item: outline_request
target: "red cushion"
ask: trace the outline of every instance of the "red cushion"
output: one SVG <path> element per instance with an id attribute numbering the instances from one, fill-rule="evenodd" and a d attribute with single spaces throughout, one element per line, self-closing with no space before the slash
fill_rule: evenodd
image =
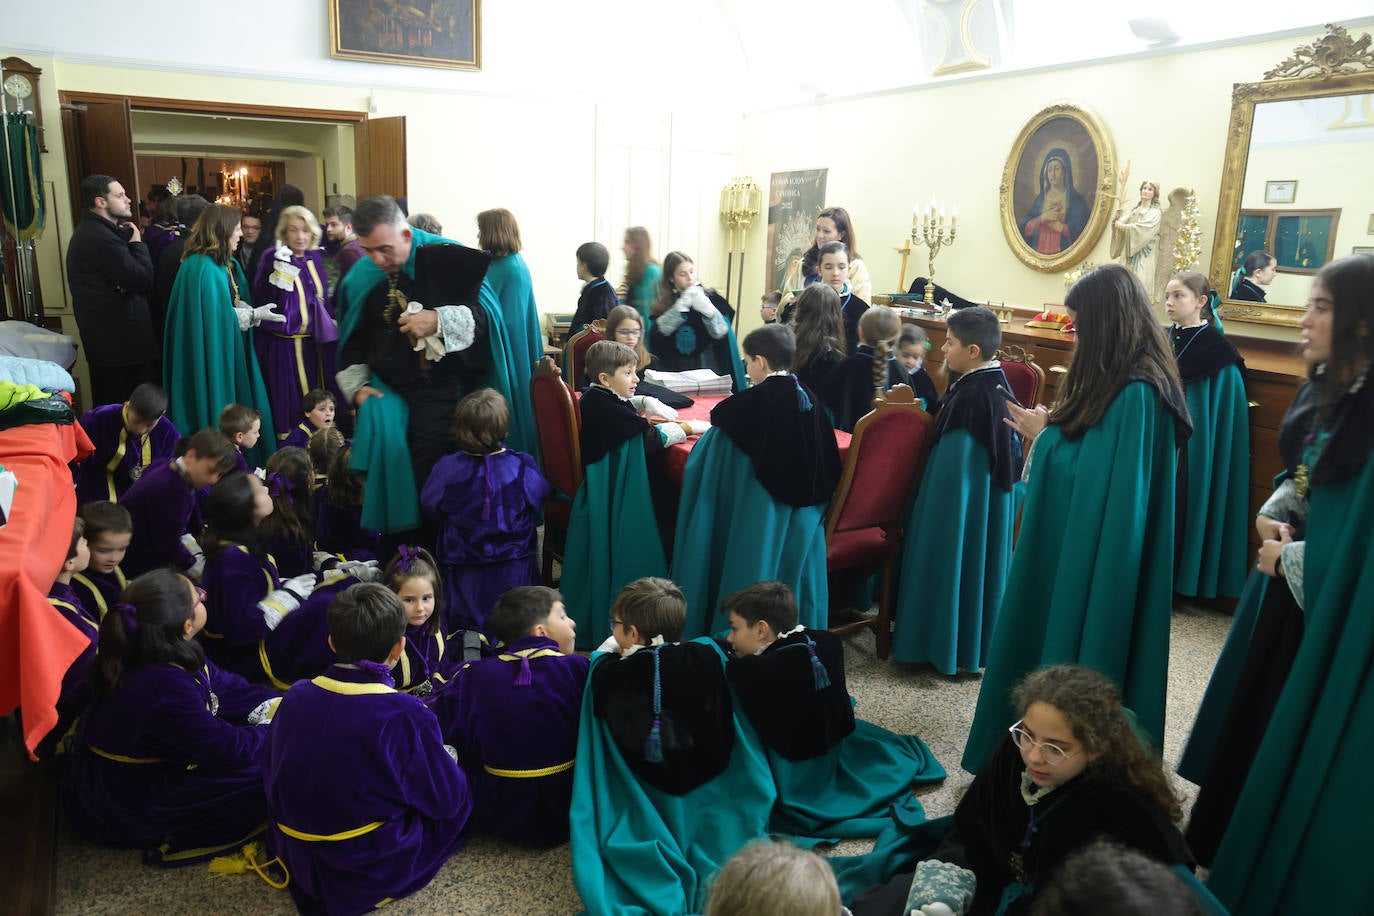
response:
<path id="1" fill-rule="evenodd" d="M 544 473 L 550 484 L 570 498 L 575 494 L 580 478 L 580 468 L 576 467 L 573 454 L 579 431 L 569 423 L 568 406 L 571 395 L 563 380 L 549 376 L 538 376 L 531 382 L 531 393 Z"/>
<path id="2" fill-rule="evenodd" d="M 582 387 L 585 373 L 585 356 L 588 349 L 595 343 L 603 339 L 602 334 L 588 328 L 587 332 L 572 344 L 570 357 L 571 369 L 571 382 L 573 387 Z"/>
<path id="3" fill-rule="evenodd" d="M 860 567 L 879 568 L 896 552 L 900 545 L 900 538 L 887 538 L 882 528 L 865 528 L 860 530 L 835 534 L 827 546 L 827 569 L 832 572 Z"/>
<path id="4" fill-rule="evenodd" d="M 1003 360 L 1001 364 L 1002 369 L 1007 378 L 1012 390 L 1021 406 L 1028 408 L 1034 407 L 1038 393 L 1038 378 L 1027 363 Z"/>
<path id="5" fill-rule="evenodd" d="M 836 525 L 836 533 L 877 526 L 891 525 L 897 522 L 904 508 L 903 496 L 907 494 L 928 437 L 929 425 L 922 416 L 903 410 L 888 410 L 875 416 L 865 425 L 861 437 L 855 437 L 860 449 L 851 486 Z"/>

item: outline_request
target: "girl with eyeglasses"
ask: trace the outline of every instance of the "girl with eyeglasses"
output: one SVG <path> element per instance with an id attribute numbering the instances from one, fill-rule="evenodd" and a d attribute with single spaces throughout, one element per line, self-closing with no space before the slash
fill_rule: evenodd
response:
<path id="1" fill-rule="evenodd" d="M 1170 866 L 1199 893 L 1205 894 L 1192 875 L 1193 859 L 1175 825 L 1183 813 L 1157 753 L 1139 741 L 1113 681 L 1094 671 L 1076 665 L 1058 665 L 1030 674 L 1016 689 L 1013 700 L 1022 717 L 1005 734 L 948 821 L 948 829 L 931 854 L 887 883 L 864 891 L 851 907 L 855 915 L 951 912 L 955 914 L 1030 913 L 1038 895 L 1066 857 L 1102 837 Z"/>
<path id="2" fill-rule="evenodd" d="M 653 397 L 670 407 L 678 409 L 692 406 L 693 400 L 670 389 L 645 380 L 643 374 L 656 358 L 648 350 L 645 344 L 645 324 L 640 312 L 631 305 L 619 305 L 608 314 L 604 339 L 622 343 L 634 349 L 640 358 L 635 372 L 639 377 L 634 393 L 638 395 Z M 584 376 L 580 384 L 585 388 L 592 381 Z"/>

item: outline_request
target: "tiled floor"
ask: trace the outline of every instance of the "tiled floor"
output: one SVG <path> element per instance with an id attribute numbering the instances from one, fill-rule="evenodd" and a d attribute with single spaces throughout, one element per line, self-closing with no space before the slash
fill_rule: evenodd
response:
<path id="1" fill-rule="evenodd" d="M 58 851 L 58 914 L 293 914 L 288 892 L 273 890 L 254 876 L 211 878 L 203 865 L 170 871 L 142 866 L 137 852 L 105 850 L 77 841 L 63 828 Z M 980 679 L 972 674 L 949 678 L 924 667 L 877 661 L 871 633 L 850 640 L 846 654 L 847 678 L 861 717 L 895 731 L 920 735 L 951 774 L 943 784 L 923 789 L 919 794 L 930 816 L 948 814 L 971 778 L 957 767 L 972 716 Z M 571 914 L 581 909 L 572 879 L 568 846 L 541 853 L 521 850 L 482 836 L 474 836 L 424 890 L 388 908 L 395 914 Z M 1165 756 L 1170 767 L 1176 763 L 1230 623 L 1229 617 L 1207 611 L 1179 610 L 1173 618 Z M 837 847 L 839 854 L 864 852 L 864 842 L 852 840 Z M 1189 783 L 1175 780 L 1190 801 L 1195 790 Z"/>

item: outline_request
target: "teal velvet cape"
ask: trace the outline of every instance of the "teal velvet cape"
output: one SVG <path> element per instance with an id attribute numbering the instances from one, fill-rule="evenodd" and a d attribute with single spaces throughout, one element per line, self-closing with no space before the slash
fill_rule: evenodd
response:
<path id="1" fill-rule="evenodd" d="M 577 648 L 587 649 L 601 643 L 608 629 L 608 612 L 619 590 L 631 581 L 648 576 L 667 577 L 668 565 L 656 522 L 643 439 L 638 434 L 611 450 L 604 458 L 586 467 L 583 482 L 574 498 L 568 529 L 560 589 L 569 614 L 577 623 Z"/>
<path id="2" fill-rule="evenodd" d="M 414 480 L 407 437 L 409 410 L 404 400 L 375 376 L 369 383 L 384 396 L 366 399 L 358 411 L 349 468 L 366 478 L 361 524 L 364 529 L 387 533 L 414 529 L 420 525 L 419 488 L 424 482 Z M 386 282 L 386 273 L 368 258 L 356 262 L 340 282 L 336 297 L 336 314 L 339 324 L 339 352 L 360 325 L 363 306 L 376 285 Z M 478 300 L 488 319 L 489 370 L 482 383 L 511 400 L 512 365 L 506 358 L 508 346 L 500 302 L 485 279 Z M 416 250 L 426 244 L 459 244 L 451 240 L 412 228 L 412 249 L 402 270 L 407 276 L 414 277 Z"/>
<path id="3" fill-rule="evenodd" d="M 486 278 L 500 304 L 500 318 L 506 334 L 504 361 L 509 370 L 510 431 L 507 440 L 508 447 L 538 457 L 538 441 L 530 392 L 530 382 L 535 366 L 544 354 L 537 309 L 529 270 L 519 252 L 492 260 Z"/>
<path id="4" fill-rule="evenodd" d="M 1029 671 L 1059 663 L 1078 663 L 1114 679 L 1153 747 L 1162 749 L 1172 596 L 1177 458 L 1175 419 L 1152 386 L 1139 380 L 1125 385 L 1097 424 L 1072 441 L 1055 425 L 1045 428 L 1033 445 L 1025 508 L 962 766 L 976 773 L 1009 726 L 1021 717 L 1009 698 L 1013 688 Z"/>
<path id="5" fill-rule="evenodd" d="M 182 261 L 169 299 L 164 337 L 163 383 L 169 399 L 168 417 L 188 437 L 203 428 L 218 428 L 219 415 L 225 406 L 236 403 L 257 409 L 261 414 L 261 427 L 264 433 L 257 446 L 244 452 L 251 465 L 262 466 L 273 450 L 273 421 L 269 400 L 249 334 L 240 331 L 225 266 L 216 263 L 207 255 L 195 254 Z M 250 301 L 248 285 L 237 262 L 230 260 L 241 300 Z"/>
<path id="6" fill-rule="evenodd" d="M 586 910 L 597 916 L 619 916 L 623 914 L 661 914 L 667 916 L 704 912 L 707 892 L 716 873 L 740 847 L 767 834 L 767 823 L 776 795 L 773 780 L 755 735 L 736 704 L 734 711 L 734 744 L 728 766 L 721 774 L 679 797 L 643 784 L 627 766 L 605 721 L 595 716 L 590 674 L 582 706 L 570 815 L 572 866 L 575 884 Z M 590 661 L 593 675 L 600 664 L 617 664 L 616 657 L 599 652 Z"/>
<path id="7" fill-rule="evenodd" d="M 1215 375 L 1185 385 L 1187 405 L 1194 429 L 1186 445 L 1187 476 L 1186 519 L 1182 526 L 1174 588 L 1180 595 L 1208 597 L 1240 595 L 1248 573 L 1249 486 L 1249 414 L 1248 401 L 1239 367 L 1232 363 Z"/>
<path id="8" fill-rule="evenodd" d="M 1368 865 L 1370 827 L 1369 762 L 1374 759 L 1374 567 L 1374 462 L 1366 460 L 1362 472 L 1342 482 L 1312 485 L 1304 567 L 1305 627 L 1302 642 L 1207 882 L 1218 898 L 1236 912 L 1367 912 L 1374 904 L 1374 873 Z"/>
<path id="9" fill-rule="evenodd" d="M 901 576 L 894 613 L 893 657 L 898 661 L 931 664 L 942 673 L 953 676 L 959 668 L 975 673 L 986 664 L 1011 559 L 1014 523 L 1013 491 L 1000 489 L 992 480 L 990 453 L 965 429 L 952 429 L 938 440 L 929 457 L 916 499 L 906 521 L 901 560 Z"/>
<path id="10" fill-rule="evenodd" d="M 828 603 L 823 504 L 798 508 L 775 500 L 757 480 L 751 461 L 723 432 L 713 426 L 693 447 L 685 470 L 674 542 L 673 577 L 688 601 L 687 637 L 713 634 L 728 628 L 728 616 L 721 606 L 722 600 L 733 592 L 760 581 L 779 580 L 791 587 L 798 601 L 801 624 L 814 630 L 828 627 Z"/>

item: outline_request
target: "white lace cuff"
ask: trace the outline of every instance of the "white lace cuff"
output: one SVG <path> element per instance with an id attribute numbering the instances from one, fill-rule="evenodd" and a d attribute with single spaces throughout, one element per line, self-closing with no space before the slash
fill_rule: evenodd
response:
<path id="1" fill-rule="evenodd" d="M 1303 581 L 1305 549 L 1305 541 L 1297 541 L 1286 544 L 1281 548 L 1280 557 L 1284 579 L 1297 604 L 1305 610 Z"/>
<path id="2" fill-rule="evenodd" d="M 687 434 L 677 422 L 670 422 L 657 425 L 656 429 L 664 441 L 665 446 L 670 446 L 686 442 Z"/>
<path id="3" fill-rule="evenodd" d="M 1291 476 L 1283 481 L 1261 507 L 1258 514 L 1291 524 L 1301 524 L 1305 521 L 1309 505 L 1307 501 L 1298 496 L 1296 486 Z"/>
<path id="4" fill-rule="evenodd" d="M 665 336 L 669 336 L 675 333 L 685 320 L 688 313 L 674 306 L 656 318 L 654 324 L 659 333 Z"/>
<path id="5" fill-rule="evenodd" d="M 443 339 L 445 352 L 450 353 L 464 350 L 471 346 L 475 339 L 476 324 L 471 310 L 468 306 L 458 305 L 454 306 L 441 306 L 436 310 L 439 317 L 439 332 Z"/>
<path id="6" fill-rule="evenodd" d="M 270 723 L 280 702 L 281 697 L 274 697 L 264 701 L 252 710 L 246 718 L 249 725 L 264 725 Z"/>
<path id="7" fill-rule="evenodd" d="M 355 364 L 338 371 L 335 376 L 340 390 L 351 406 L 357 393 L 361 388 L 370 384 L 371 378 L 370 367 L 365 364 Z"/>

